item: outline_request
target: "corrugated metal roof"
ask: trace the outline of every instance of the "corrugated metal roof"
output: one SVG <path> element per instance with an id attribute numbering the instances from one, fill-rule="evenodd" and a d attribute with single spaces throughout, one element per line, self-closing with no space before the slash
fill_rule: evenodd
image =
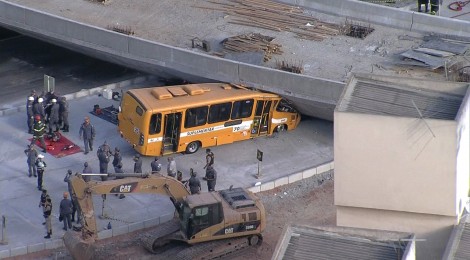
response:
<path id="1" fill-rule="evenodd" d="M 463 231 L 459 240 L 459 242 L 456 251 L 455 250 L 454 260 L 466 260 L 470 259 L 470 223 L 465 223 Z"/>
<path id="2" fill-rule="evenodd" d="M 414 88 L 407 86 L 363 78 L 354 78 L 346 87 L 338 106 L 338 111 L 383 115 L 398 116 L 420 118 L 420 111 L 424 118 L 454 120 L 465 96 L 456 94 L 443 92 L 420 88 Z"/>
<path id="3" fill-rule="evenodd" d="M 358 236 L 344 235 L 335 233 L 320 231 L 315 231 L 307 229 L 297 229 L 291 234 L 287 248 L 282 258 L 286 260 L 291 259 L 299 260 L 322 259 L 329 260 L 338 259 L 379 260 L 393 260 L 402 259 L 407 243 L 405 242 L 392 242 L 374 241 L 370 239 Z"/>

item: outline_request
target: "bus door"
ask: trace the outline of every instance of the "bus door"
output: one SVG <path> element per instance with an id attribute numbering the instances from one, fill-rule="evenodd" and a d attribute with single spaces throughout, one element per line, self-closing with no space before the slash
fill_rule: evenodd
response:
<path id="1" fill-rule="evenodd" d="M 269 131 L 270 122 L 269 117 L 271 109 L 272 104 L 272 100 L 258 100 L 256 106 L 255 114 L 254 118 L 253 125 L 251 132 L 251 136 L 258 136 L 267 135 Z"/>
<path id="2" fill-rule="evenodd" d="M 182 113 L 178 112 L 179 113 L 169 113 L 164 116 L 164 128 L 163 139 L 162 154 L 167 154 L 176 152 L 178 148 L 181 125 Z"/>

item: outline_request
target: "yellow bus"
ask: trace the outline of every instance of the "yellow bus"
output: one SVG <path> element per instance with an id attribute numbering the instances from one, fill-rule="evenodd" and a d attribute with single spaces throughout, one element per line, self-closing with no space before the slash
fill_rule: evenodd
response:
<path id="1" fill-rule="evenodd" d="M 121 135 L 139 154 L 155 156 L 181 152 L 194 153 L 201 147 L 208 147 L 231 143 L 235 141 L 244 140 L 260 136 L 267 136 L 277 132 L 296 129 L 300 121 L 300 114 L 285 100 L 275 94 L 249 89 L 238 85 L 223 83 L 206 83 L 202 84 L 193 84 L 136 89 L 129 90 L 123 95 L 118 116 L 118 127 Z"/>

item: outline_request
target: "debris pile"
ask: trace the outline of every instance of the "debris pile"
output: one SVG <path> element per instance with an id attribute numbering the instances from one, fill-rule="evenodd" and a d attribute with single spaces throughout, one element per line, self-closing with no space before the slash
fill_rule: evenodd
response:
<path id="1" fill-rule="evenodd" d="M 227 0 L 219 2 L 209 1 L 208 2 L 218 7 L 208 6 L 195 6 L 199 8 L 217 11 L 221 11 L 229 15 L 229 19 L 228 23 L 236 24 L 276 31 L 289 31 L 295 33 L 295 37 L 310 40 L 320 41 L 331 36 L 340 34 L 340 26 L 336 24 L 323 22 L 311 16 L 304 14 L 301 8 L 289 5 L 266 0 Z"/>
<path id="2" fill-rule="evenodd" d="M 134 35 L 134 31 L 130 28 L 132 27 L 117 26 L 113 25 L 114 26 L 107 26 L 106 29 L 114 31 L 122 34 L 129 35 Z"/>
<path id="3" fill-rule="evenodd" d="M 286 61 L 276 62 L 276 67 L 277 69 L 289 72 L 298 74 L 302 74 L 303 70 L 303 66 L 301 62 L 297 65 L 295 65 Z"/>
<path id="4" fill-rule="evenodd" d="M 282 45 L 274 43 L 272 43 L 274 37 L 265 36 L 261 34 L 257 33 L 250 33 L 237 36 L 226 38 L 222 43 L 224 49 L 223 53 L 232 52 L 256 52 L 260 51 L 264 52 L 264 62 L 269 61 L 272 57 L 273 53 L 279 55 L 283 53 L 281 49 Z"/>

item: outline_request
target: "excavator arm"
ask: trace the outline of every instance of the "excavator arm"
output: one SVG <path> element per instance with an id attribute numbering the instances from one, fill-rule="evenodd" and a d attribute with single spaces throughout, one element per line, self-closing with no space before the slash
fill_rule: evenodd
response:
<path id="1" fill-rule="evenodd" d="M 119 194 L 145 193 L 152 194 L 160 194 L 169 196 L 176 208 L 178 210 L 184 198 L 190 193 L 186 187 L 179 181 L 171 177 L 159 175 L 129 174 L 114 174 L 111 176 L 122 177 L 126 178 L 107 181 L 95 181 L 85 182 L 81 175 L 72 176 L 71 182 L 73 195 L 75 197 L 83 215 L 82 240 L 93 240 L 97 239 L 97 230 L 92 195 Z"/>

